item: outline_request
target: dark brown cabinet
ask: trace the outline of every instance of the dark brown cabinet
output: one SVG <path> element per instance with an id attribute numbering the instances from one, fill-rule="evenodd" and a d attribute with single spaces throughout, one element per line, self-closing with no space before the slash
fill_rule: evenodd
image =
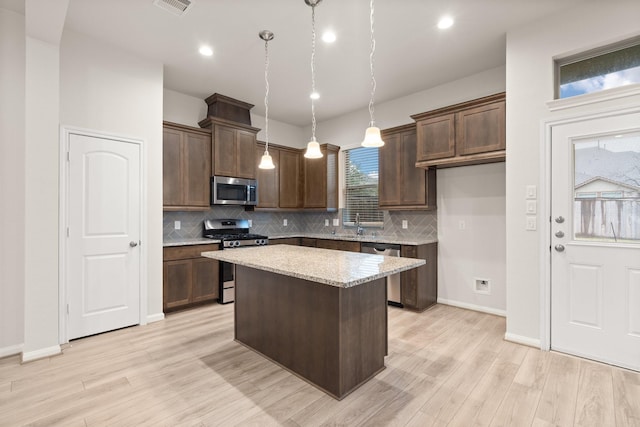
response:
<path id="1" fill-rule="evenodd" d="M 441 167 L 448 167 L 505 161 L 506 122 L 505 93 L 499 93 L 494 95 L 411 116 L 416 121 L 417 133 L 417 166 L 425 168 L 434 166 Z"/>
<path id="2" fill-rule="evenodd" d="M 294 237 L 290 238 L 284 238 L 270 239 L 269 241 L 269 245 L 288 244 L 286 245 L 300 246 L 300 238 L 298 237 Z"/>
<path id="3" fill-rule="evenodd" d="M 167 122 L 165 122 L 163 128 L 163 205 L 165 210 L 205 210 L 209 208 L 210 198 L 209 194 L 211 170 L 211 135 L 210 131 L 190 127 Z"/>
<path id="4" fill-rule="evenodd" d="M 256 142 L 257 144 L 256 136 L 259 129 L 247 125 L 213 117 L 209 117 L 199 122 L 201 127 L 211 129 L 213 142 L 213 155 L 212 162 L 214 175 L 232 177 L 254 179 L 256 176 L 256 170 L 257 164 L 255 160 Z"/>
<path id="5" fill-rule="evenodd" d="M 361 248 L 360 242 L 354 241 L 339 240 L 323 239 L 317 239 L 316 243 L 316 247 L 319 248 L 338 250 L 356 252 L 360 252 Z"/>
<path id="6" fill-rule="evenodd" d="M 297 149 L 269 144 L 269 151 L 275 165 L 275 169 L 269 170 L 257 169 L 258 191 L 258 204 L 256 209 L 277 209 L 281 210 L 292 209 L 298 209 L 302 207 L 301 199 L 302 201 L 301 192 L 302 188 L 301 181 L 301 152 Z M 256 164 L 259 164 L 265 149 L 265 143 L 259 142 L 257 146 L 256 155 Z"/>
<path id="7" fill-rule="evenodd" d="M 417 134 L 415 124 L 410 124 L 381 131 L 385 145 L 379 149 L 379 192 L 378 196 L 380 208 L 389 210 L 400 209 L 436 209 L 436 179 L 435 170 L 416 167 Z"/>
<path id="8" fill-rule="evenodd" d="M 405 245 L 401 246 L 401 257 L 425 259 L 427 264 L 401 273 L 401 302 L 407 308 L 419 311 L 423 311 L 437 302 L 437 243 L 415 246 Z"/>
<path id="9" fill-rule="evenodd" d="M 338 157 L 339 147 L 328 144 L 324 144 L 320 146 L 324 157 L 317 159 L 310 159 L 304 158 L 304 208 L 319 209 L 330 211 L 335 211 L 338 207 Z"/>
<path id="10" fill-rule="evenodd" d="M 163 311 L 169 311 L 188 307 L 200 303 L 217 300 L 219 291 L 219 261 L 201 257 L 201 252 L 218 250 L 218 244 L 213 245 L 200 245 L 169 247 L 163 248 Z"/>

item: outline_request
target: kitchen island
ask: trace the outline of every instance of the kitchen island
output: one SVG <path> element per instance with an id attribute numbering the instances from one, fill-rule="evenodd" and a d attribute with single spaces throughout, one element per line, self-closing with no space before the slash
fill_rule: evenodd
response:
<path id="1" fill-rule="evenodd" d="M 387 353 L 387 306 L 385 276 L 421 266 L 424 260 L 284 245 L 276 245 L 201 253 L 206 257 L 236 264 L 235 329 L 235 339 L 304 379 L 339 400 L 343 398 L 384 369 L 384 357 Z"/>

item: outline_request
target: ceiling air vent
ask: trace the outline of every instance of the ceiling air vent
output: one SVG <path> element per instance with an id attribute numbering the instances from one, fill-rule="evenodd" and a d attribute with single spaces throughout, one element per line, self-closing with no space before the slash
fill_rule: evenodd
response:
<path id="1" fill-rule="evenodd" d="M 175 15 L 180 16 L 184 15 L 188 11 L 194 2 L 190 0 L 154 0 L 153 4 L 158 7 Z"/>

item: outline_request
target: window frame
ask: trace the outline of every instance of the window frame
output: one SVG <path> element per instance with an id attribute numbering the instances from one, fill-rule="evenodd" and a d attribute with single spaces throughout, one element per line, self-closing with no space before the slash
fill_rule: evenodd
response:
<path id="1" fill-rule="evenodd" d="M 345 221 L 348 215 L 348 211 L 347 194 L 348 190 L 347 181 L 347 169 L 348 165 L 347 160 L 347 152 L 354 149 L 363 148 L 360 143 L 356 144 L 345 145 L 341 147 L 340 153 L 341 183 L 342 187 L 341 196 L 341 204 L 342 210 L 341 219 L 344 227 L 356 227 L 355 221 Z M 380 221 L 364 221 L 360 222 L 361 227 L 374 228 L 383 228 L 384 224 L 384 210 L 379 208 L 379 203 L 377 211 L 381 212 L 382 220 Z M 377 185 L 376 183 L 376 188 L 379 188 L 379 176 Z M 378 164 L 378 171 L 379 169 L 379 162 Z"/>

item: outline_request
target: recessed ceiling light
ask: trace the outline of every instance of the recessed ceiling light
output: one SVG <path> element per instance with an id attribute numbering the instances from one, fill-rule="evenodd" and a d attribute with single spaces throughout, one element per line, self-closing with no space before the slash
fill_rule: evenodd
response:
<path id="1" fill-rule="evenodd" d="M 310 94 L 310 98 L 314 100 L 316 100 L 320 98 L 320 96 L 318 92 L 314 92 Z"/>
<path id="2" fill-rule="evenodd" d="M 199 53 L 204 56 L 212 56 L 213 54 L 213 50 L 208 46 L 201 46 L 199 49 Z"/>
<path id="3" fill-rule="evenodd" d="M 336 41 L 336 35 L 333 31 L 327 30 L 329 31 L 325 31 L 322 36 L 322 40 L 327 43 L 332 43 Z"/>
<path id="4" fill-rule="evenodd" d="M 445 29 L 449 28 L 453 25 L 454 21 L 452 17 L 448 16 L 444 16 L 439 20 L 437 25 L 439 29 Z"/>

